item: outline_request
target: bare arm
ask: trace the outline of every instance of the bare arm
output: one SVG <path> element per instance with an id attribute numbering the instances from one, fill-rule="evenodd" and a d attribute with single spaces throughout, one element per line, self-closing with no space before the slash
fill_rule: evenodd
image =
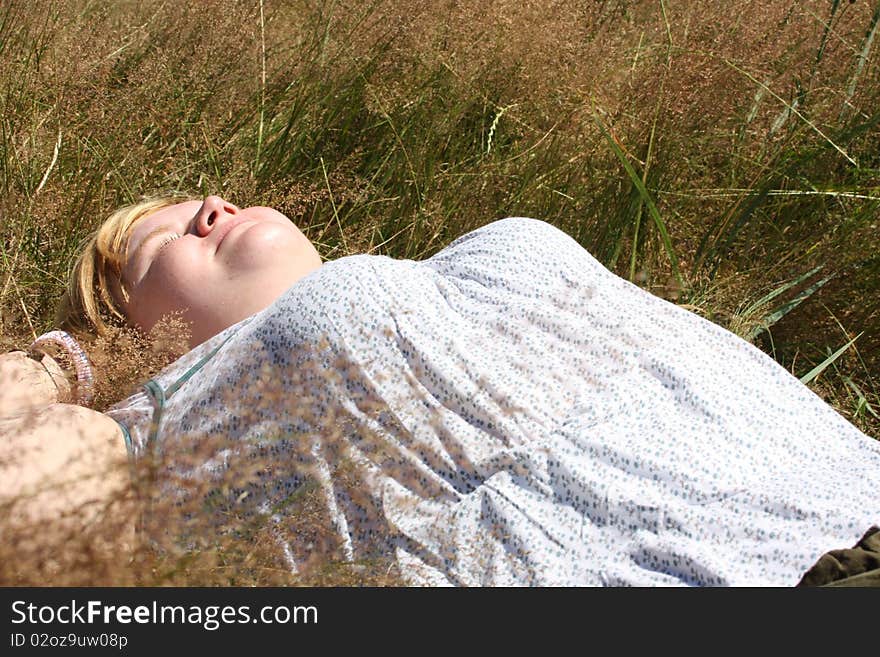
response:
<path id="1" fill-rule="evenodd" d="M 123 542 L 130 541 L 129 530 L 134 526 L 124 517 L 132 512 L 131 495 L 123 436 L 118 426 L 109 416 L 81 406 L 54 402 L 59 390 L 42 364 L 24 356 L 7 354 L 0 358 L 0 385 L 4 386 L 0 401 L 0 512 L 13 526 L 50 528 L 55 532 L 77 533 L 99 521 L 118 521 L 126 524 L 126 530 L 118 536 Z"/>

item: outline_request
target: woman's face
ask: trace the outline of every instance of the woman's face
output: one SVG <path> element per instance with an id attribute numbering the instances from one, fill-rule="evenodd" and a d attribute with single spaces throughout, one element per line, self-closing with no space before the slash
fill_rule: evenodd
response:
<path id="1" fill-rule="evenodd" d="M 297 227 L 284 215 L 269 207 L 253 207 L 241 209 L 217 196 L 209 196 L 203 201 L 188 201 L 164 208 L 136 222 L 129 237 L 127 262 L 123 270 L 123 280 L 129 292 L 126 314 L 130 322 L 147 333 L 163 316 L 179 312 L 192 329 L 190 347 L 197 345 L 235 323 L 267 307 L 295 282 L 321 265 L 321 259 L 315 248 Z"/>

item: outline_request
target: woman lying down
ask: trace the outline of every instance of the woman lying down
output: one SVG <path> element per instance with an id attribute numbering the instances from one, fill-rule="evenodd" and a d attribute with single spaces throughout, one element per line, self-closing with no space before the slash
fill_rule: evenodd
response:
<path id="1" fill-rule="evenodd" d="M 323 263 L 314 247 L 287 217 L 266 207 L 239 208 L 212 195 L 203 201 L 153 200 L 119 210 L 104 224 L 79 259 L 68 294 L 69 325 L 90 323 L 100 333 L 114 317 L 147 332 L 168 313 L 179 313 L 191 329 L 190 351 L 105 414 L 88 409 L 89 363 L 67 334 L 49 333 L 32 346 L 33 358 L 16 351 L 2 357 L 3 372 L 18 383 L 4 387 L 1 475 L 15 517 L 36 521 L 60 513 L 64 505 L 101 509 L 128 469 L 107 470 L 126 449 L 132 464 L 150 463 L 149 507 L 137 521 L 152 541 L 192 545 L 196 531 L 246 537 L 249 522 L 270 528 L 283 567 L 295 573 L 318 552 L 344 562 L 388 558 L 408 583 L 438 585 L 795 585 L 825 551 L 852 546 L 880 518 L 880 443 L 863 434 L 764 353 L 727 331 L 612 274 L 566 234 L 541 220 L 509 217 L 465 234 L 424 262 L 358 254 Z M 64 380 L 42 346 L 62 342 L 78 376 L 67 403 L 58 403 Z M 66 457 L 85 447 L 90 459 L 73 468 Z M 65 495 L 50 493 L 44 482 L 66 482 Z M 321 541 L 306 519 L 326 530 Z"/>

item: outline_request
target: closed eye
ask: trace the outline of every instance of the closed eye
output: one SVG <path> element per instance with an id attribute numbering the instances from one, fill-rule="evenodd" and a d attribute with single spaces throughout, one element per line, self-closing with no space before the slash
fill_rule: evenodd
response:
<path id="1" fill-rule="evenodd" d="M 156 250 L 157 255 L 162 249 L 173 241 L 181 237 L 181 235 L 177 233 L 172 233 L 162 239 L 162 241 Z"/>

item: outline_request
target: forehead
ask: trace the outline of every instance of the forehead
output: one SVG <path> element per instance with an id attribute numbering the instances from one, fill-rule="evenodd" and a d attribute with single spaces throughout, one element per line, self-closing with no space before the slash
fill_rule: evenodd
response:
<path id="1" fill-rule="evenodd" d="M 187 201 L 160 209 L 143 217 L 136 222 L 130 232 L 128 243 L 128 255 L 133 254 L 144 239 L 154 230 L 165 224 L 176 226 L 190 219 L 194 216 L 201 205 L 201 201 Z"/>

